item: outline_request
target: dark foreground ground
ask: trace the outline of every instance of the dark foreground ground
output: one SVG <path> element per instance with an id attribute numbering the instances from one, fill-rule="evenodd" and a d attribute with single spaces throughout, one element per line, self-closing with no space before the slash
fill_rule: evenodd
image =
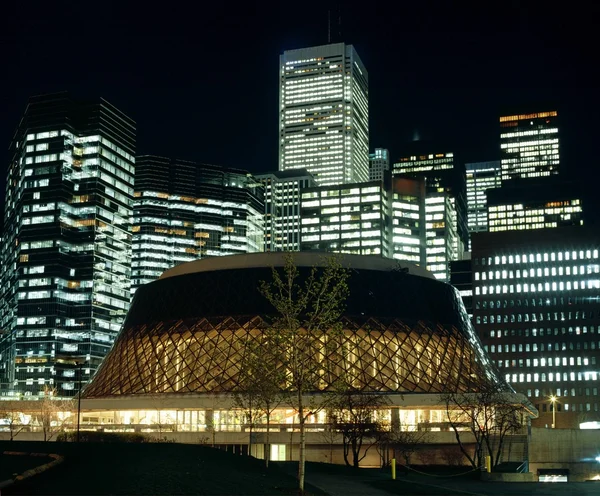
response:
<path id="1" fill-rule="evenodd" d="M 2 490 L 2 495 L 236 495 L 268 495 L 289 496 L 297 494 L 295 476 L 298 463 L 291 462 L 275 463 L 267 470 L 262 461 L 221 451 L 204 446 L 166 443 L 149 444 L 115 443 L 57 443 L 0 442 L 0 451 L 23 451 L 61 454 L 66 458 L 64 463 L 46 472 Z M 476 473 L 459 476 L 446 472 L 433 471 L 429 475 L 405 474 L 399 469 L 396 480 L 392 480 L 388 470 L 362 469 L 358 471 L 335 465 L 307 463 L 307 490 L 310 495 L 351 496 L 377 496 L 398 495 L 408 496 L 467 495 L 492 496 L 556 496 L 561 495 L 600 496 L 600 483 L 492 483 L 478 480 Z M 0 474 L 2 479 L 50 461 L 46 458 L 0 456 Z"/>
<path id="2" fill-rule="evenodd" d="M 3 489 L 1 495 L 198 495 L 273 495 L 284 496 L 297 494 L 295 477 L 275 467 L 266 470 L 263 461 L 235 455 L 205 446 L 167 443 L 63 443 L 15 442 L 0 442 L 0 452 L 7 451 L 43 452 L 63 455 L 66 459 L 63 463 L 41 474 Z M 315 488 L 308 488 L 313 495 L 325 494 Z M 46 463 L 47 458 L 37 464 Z"/>

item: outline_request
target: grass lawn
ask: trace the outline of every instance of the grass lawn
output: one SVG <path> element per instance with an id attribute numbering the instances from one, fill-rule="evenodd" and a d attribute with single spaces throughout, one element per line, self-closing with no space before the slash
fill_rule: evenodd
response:
<path id="1" fill-rule="evenodd" d="M 24 442 L 0 442 L 0 450 L 54 453 L 65 456 L 65 462 L 43 473 L 4 489 L 2 495 L 102 495 L 106 494 L 119 495 L 272 495 L 284 496 L 297 494 L 297 481 L 293 476 L 274 466 L 266 469 L 263 461 L 222 451 L 205 446 L 167 443 L 94 443 Z M 314 495 L 324 494 L 316 488 L 306 487 Z"/>

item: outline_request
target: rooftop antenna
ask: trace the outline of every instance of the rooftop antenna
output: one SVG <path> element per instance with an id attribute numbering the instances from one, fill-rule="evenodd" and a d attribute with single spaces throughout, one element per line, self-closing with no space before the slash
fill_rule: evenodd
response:
<path id="1" fill-rule="evenodd" d="M 331 42 L 331 12 L 329 8 L 328 13 L 328 44 L 332 43 Z"/>

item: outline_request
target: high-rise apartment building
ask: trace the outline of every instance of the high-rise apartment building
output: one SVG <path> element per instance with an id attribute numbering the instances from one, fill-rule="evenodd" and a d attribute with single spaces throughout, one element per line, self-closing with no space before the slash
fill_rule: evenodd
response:
<path id="1" fill-rule="evenodd" d="M 488 228 L 490 232 L 503 231 L 540 229 L 583 225 L 583 216 L 581 194 L 580 189 L 576 183 L 562 180 L 555 176 L 536 179 L 522 180 L 518 179 L 505 182 L 501 188 L 487 190 L 488 214 Z"/>
<path id="2" fill-rule="evenodd" d="M 155 280 L 166 270 L 181 263 L 207 257 L 263 251 L 264 234 L 263 223 L 264 206 L 262 185 L 245 171 L 241 170 L 156 156 L 145 155 L 137 157 L 133 225 L 132 294 L 141 285 Z"/>
<path id="3" fill-rule="evenodd" d="M 384 179 L 384 174 L 390 170 L 390 166 L 389 151 L 386 149 L 376 148 L 374 152 L 369 155 L 369 181 L 382 180 Z"/>
<path id="4" fill-rule="evenodd" d="M 552 407 L 556 407 L 555 416 L 557 427 L 577 427 L 580 422 L 600 420 L 600 370 L 600 231 L 583 227 L 564 227 L 529 231 L 477 233 L 473 235 L 473 304 L 474 324 L 490 357 L 516 391 L 527 395 L 540 413 L 540 423 L 548 425 L 552 423 Z"/>
<path id="5" fill-rule="evenodd" d="M 313 174 L 318 185 L 334 185 L 369 181 L 368 74 L 353 46 L 342 43 L 285 51 L 280 57 L 279 128 L 279 171 L 302 168 Z"/>
<path id="6" fill-rule="evenodd" d="M 468 229 L 470 234 L 476 232 L 486 232 L 488 229 L 487 190 L 501 187 L 500 169 L 500 161 L 487 161 L 485 162 L 469 163 L 465 164 L 466 174 L 467 207 L 468 213 Z"/>
<path id="7" fill-rule="evenodd" d="M 135 157 L 135 122 L 103 99 L 87 102 L 73 100 L 65 93 L 31 97 L 10 147 L 11 156 L 6 183 L 1 283 L 2 290 L 0 358 L 3 395 L 35 396 L 49 394 L 60 396 L 75 395 L 80 382 L 85 383 L 95 371 L 110 347 L 124 320 L 130 302 L 131 220 Z"/>
<path id="8" fill-rule="evenodd" d="M 501 167 L 501 173 L 502 181 L 517 178 L 529 178 L 549 176 L 558 173 L 560 160 L 559 147 L 559 139 L 558 116 L 557 111 L 540 112 L 512 115 L 500 117 Z"/>
<path id="9" fill-rule="evenodd" d="M 264 187 L 265 220 L 264 227 L 265 236 L 264 247 L 265 251 L 300 251 L 301 220 L 300 213 L 300 205 L 301 193 L 304 189 L 317 186 L 313 177 L 308 171 L 300 169 L 285 171 L 279 171 L 256 175 L 256 179 L 262 183 Z"/>
<path id="10" fill-rule="evenodd" d="M 311 250 L 368 255 L 379 255 L 389 258 L 389 194 L 381 180 L 348 185 L 324 186 L 303 190 L 301 197 L 301 220 L 302 224 L 301 251 Z"/>

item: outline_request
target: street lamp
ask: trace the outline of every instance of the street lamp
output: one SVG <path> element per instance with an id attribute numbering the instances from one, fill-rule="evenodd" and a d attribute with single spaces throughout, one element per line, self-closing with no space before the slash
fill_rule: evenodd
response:
<path id="1" fill-rule="evenodd" d="M 556 428 L 555 427 L 556 411 L 556 403 L 557 399 L 556 396 L 552 395 L 550 398 L 551 403 L 552 407 L 553 420 L 552 421 L 552 429 Z"/>

